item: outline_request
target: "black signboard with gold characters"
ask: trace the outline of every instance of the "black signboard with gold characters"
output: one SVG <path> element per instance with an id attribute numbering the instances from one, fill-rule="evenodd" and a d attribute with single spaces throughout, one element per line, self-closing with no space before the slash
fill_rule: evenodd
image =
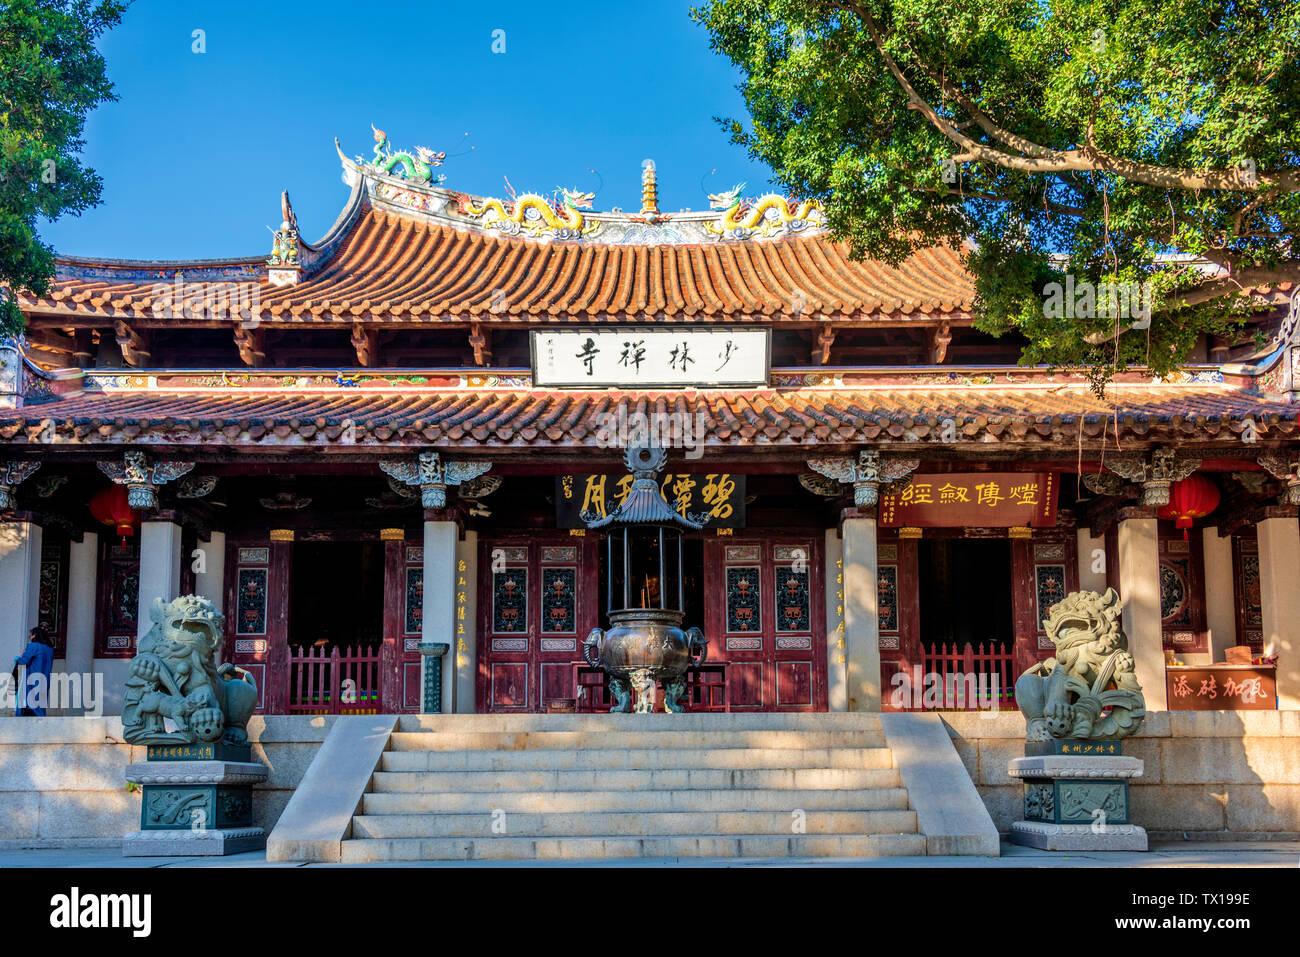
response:
<path id="1" fill-rule="evenodd" d="M 742 528 L 745 524 L 745 476 L 728 473 L 702 473 L 698 474 L 668 474 L 659 476 L 661 495 L 682 516 L 707 516 L 707 528 Z M 580 516 L 584 512 L 602 518 L 618 507 L 629 491 L 634 478 L 630 474 L 574 474 L 559 476 L 556 481 L 557 528 L 582 529 L 587 527 Z"/>

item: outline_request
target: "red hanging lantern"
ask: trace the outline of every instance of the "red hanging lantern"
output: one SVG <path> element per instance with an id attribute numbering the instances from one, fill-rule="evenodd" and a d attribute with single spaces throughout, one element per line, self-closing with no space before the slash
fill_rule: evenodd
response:
<path id="1" fill-rule="evenodd" d="M 121 540 L 121 544 L 125 547 L 127 538 L 132 537 L 139 518 L 128 502 L 128 490 L 125 486 L 114 484 L 95 493 L 89 500 L 89 508 L 93 517 L 101 523 L 114 527 Z"/>
<path id="2" fill-rule="evenodd" d="M 1203 474 L 1193 473 L 1190 477 L 1171 483 L 1169 503 L 1158 511 L 1158 518 L 1174 520 L 1176 527 L 1183 530 L 1186 539 L 1195 519 L 1207 516 L 1217 507 L 1220 501 L 1220 492 L 1214 482 Z"/>

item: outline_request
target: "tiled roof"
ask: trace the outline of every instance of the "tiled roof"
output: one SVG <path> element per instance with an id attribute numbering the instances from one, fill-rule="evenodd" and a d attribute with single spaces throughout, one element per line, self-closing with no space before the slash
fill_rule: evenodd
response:
<path id="1" fill-rule="evenodd" d="M 227 264 L 230 274 L 256 272 L 263 319 L 270 321 L 385 321 L 593 322 L 655 319 L 686 322 L 751 319 L 816 320 L 897 319 L 968 315 L 974 299 L 974 287 L 955 250 L 941 247 L 919 253 L 898 267 L 849 260 L 847 248 L 820 235 L 764 242 L 640 245 L 545 242 L 456 228 L 367 207 L 327 258 L 297 285 L 273 287 L 244 260 Z M 100 264 L 94 269 L 64 268 L 46 299 L 23 298 L 28 312 L 63 311 L 106 318 L 155 319 L 155 286 L 186 270 L 184 264 Z M 216 264 L 196 264 L 196 278 L 210 279 L 222 269 Z"/>
<path id="2" fill-rule="evenodd" d="M 602 413 L 678 413 L 700 416 L 706 447 L 801 446 L 865 443 L 918 443 L 942 447 L 947 418 L 952 420 L 961 444 L 1073 447 L 1079 439 L 1114 443 L 1117 429 L 1122 440 L 1239 443 L 1246 419 L 1252 421 L 1261 442 L 1300 435 L 1294 406 L 1222 386 L 1112 386 L 1104 402 L 1083 388 L 782 389 L 618 392 L 608 391 L 428 390 L 394 394 L 345 389 L 272 392 L 222 390 L 170 393 L 148 390 L 80 395 L 0 413 L 0 442 L 151 443 L 206 446 L 253 445 L 333 446 L 338 444 L 561 448 L 598 446 Z"/>

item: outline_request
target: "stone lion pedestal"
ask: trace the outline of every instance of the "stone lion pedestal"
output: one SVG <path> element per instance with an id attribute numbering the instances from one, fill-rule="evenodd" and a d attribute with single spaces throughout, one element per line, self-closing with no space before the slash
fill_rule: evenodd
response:
<path id="1" fill-rule="evenodd" d="M 1122 755 L 1122 739 L 1138 732 L 1145 717 L 1145 703 L 1121 624 L 1122 601 L 1112 588 L 1101 594 L 1090 591 L 1073 592 L 1052 607 L 1043 625 L 1056 654 L 1025 671 L 1016 682 L 1016 703 L 1026 719 L 1025 757 L 1010 760 L 1007 773 L 1024 783 L 1024 820 L 1011 825 L 1012 842 L 1051 851 L 1148 850 L 1146 831 L 1130 822 L 1129 782 L 1143 773 L 1143 761 Z"/>
<path id="2" fill-rule="evenodd" d="M 1011 842 L 1050 851 L 1142 851 L 1149 849 L 1145 829 L 1130 822 L 1129 781 L 1143 774 L 1143 760 L 1120 755 L 1117 742 L 1056 742 L 1061 753 L 1028 756 L 1010 760 L 1007 773 L 1024 784 L 1024 820 L 1011 824 Z"/>
<path id="3" fill-rule="evenodd" d="M 267 767 L 252 761 L 246 726 L 258 702 L 258 688 L 249 673 L 228 663 L 217 665 L 225 619 L 209 599 L 191 595 L 169 601 L 155 600 L 149 612 L 154 626 L 142 638 L 128 670 L 122 712 L 125 741 L 147 747 L 146 761 L 128 765 L 125 778 L 142 789 L 141 827 L 123 838 L 123 856 L 217 856 L 265 848 L 266 832 L 253 824 L 253 786 L 267 779 Z"/>
<path id="4" fill-rule="evenodd" d="M 123 838 L 123 855 L 128 857 L 161 856 L 220 856 L 264 849 L 266 842 L 266 830 L 252 825 L 253 785 L 265 781 L 269 771 L 264 765 L 251 761 L 250 749 L 208 744 L 195 745 L 149 746 L 146 761 L 133 763 L 126 767 L 126 780 L 142 786 L 141 827 Z"/>

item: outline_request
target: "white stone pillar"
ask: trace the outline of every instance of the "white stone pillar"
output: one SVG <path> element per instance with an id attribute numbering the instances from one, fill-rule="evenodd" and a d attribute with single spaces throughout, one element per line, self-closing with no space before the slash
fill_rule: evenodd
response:
<path id="1" fill-rule="evenodd" d="M 140 535 L 139 597 L 137 642 L 154 626 L 149 611 L 155 599 L 160 598 L 167 602 L 178 596 L 180 591 L 181 527 L 174 522 L 165 520 L 142 521 Z"/>
<path id="2" fill-rule="evenodd" d="M 1220 536 L 1215 527 L 1205 527 L 1202 531 L 1202 541 L 1207 628 L 1209 632 L 1209 650 L 1212 662 L 1223 662 L 1225 650 L 1236 644 L 1237 615 L 1236 610 L 1232 540 L 1230 536 Z"/>
<path id="3" fill-rule="evenodd" d="M 477 560 L 478 553 L 477 532 L 465 531 L 464 540 L 457 543 L 457 576 L 456 615 L 454 645 L 443 666 L 455 670 L 455 713 L 475 713 L 477 698 L 477 597 L 478 593 Z"/>
<path id="4" fill-rule="evenodd" d="M 1266 517 L 1257 523 L 1264 647 L 1278 656 L 1277 685 L 1279 709 L 1288 710 L 1300 709 L 1300 528 L 1293 508 L 1272 507 L 1265 510 Z"/>
<path id="5" fill-rule="evenodd" d="M 837 529 L 832 528 L 825 531 L 825 574 L 826 636 L 828 711 L 848 711 L 847 677 L 846 673 L 847 647 L 844 620 L 844 585 L 843 546 Z"/>
<path id="6" fill-rule="evenodd" d="M 1077 545 L 1079 584 L 1081 590 L 1088 590 L 1103 594 L 1108 587 L 1105 563 L 1105 536 L 1093 537 L 1088 528 L 1078 528 L 1077 533 Z"/>
<path id="7" fill-rule="evenodd" d="M 195 572 L 195 589 L 197 594 L 213 602 L 224 614 L 224 575 L 226 560 L 226 537 L 224 532 L 213 531 L 208 542 L 199 542 L 196 549 L 201 555 L 201 562 Z M 196 560 L 199 556 L 187 557 L 187 560 Z"/>
<path id="8" fill-rule="evenodd" d="M 844 606 L 846 649 L 846 676 L 847 710 L 852 711 L 881 711 L 881 673 L 878 640 L 878 576 L 876 518 L 847 510 L 842 525 L 843 544 Z"/>
<path id="9" fill-rule="evenodd" d="M 1152 510 L 1139 508 L 1121 509 L 1118 527 L 1118 552 L 1120 592 L 1123 599 L 1122 625 L 1128 638 L 1130 651 L 1135 661 L 1136 678 L 1143 691 L 1148 711 L 1167 711 L 1165 671 L 1162 641 L 1157 521 Z"/>
<path id="10" fill-rule="evenodd" d="M 30 630 L 38 623 L 40 570 L 43 535 L 41 525 L 25 520 L 0 521 L 0 667 L 0 672 L 7 676 L 13 664 L 13 658 L 21 654 L 26 647 Z"/>
<path id="11" fill-rule="evenodd" d="M 94 668 L 94 654 L 98 576 L 99 546 L 98 534 L 84 532 L 82 542 L 70 542 L 69 560 L 65 671 L 71 674 L 91 673 Z"/>
<path id="12" fill-rule="evenodd" d="M 452 713 L 456 710 L 455 667 L 455 636 L 456 558 L 458 533 L 456 523 L 448 521 L 426 520 L 424 524 L 422 643 L 443 643 L 449 646 L 447 654 L 442 659 L 442 690 L 441 713 Z M 423 658 L 423 668 L 431 667 L 429 656 Z"/>

